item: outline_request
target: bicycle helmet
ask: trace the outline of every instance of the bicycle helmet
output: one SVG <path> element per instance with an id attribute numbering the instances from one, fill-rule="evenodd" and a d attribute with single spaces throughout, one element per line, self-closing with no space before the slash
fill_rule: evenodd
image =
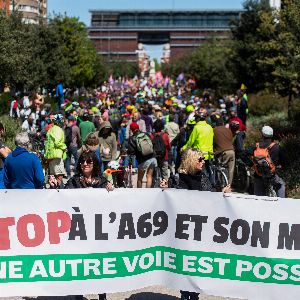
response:
<path id="1" fill-rule="evenodd" d="M 193 105 L 188 105 L 186 108 L 186 112 L 189 113 L 194 112 L 194 108 Z"/>
<path id="2" fill-rule="evenodd" d="M 195 112 L 195 117 L 201 120 L 205 120 L 207 116 L 208 116 L 207 111 L 202 109 L 203 110 L 199 110 Z"/>
<path id="3" fill-rule="evenodd" d="M 195 125 L 196 123 L 195 118 L 194 117 L 190 118 L 187 122 L 187 125 Z"/>
<path id="4" fill-rule="evenodd" d="M 273 128 L 272 128 L 269 126 L 265 126 L 267 125 L 263 126 L 262 130 L 261 131 L 263 136 L 267 138 L 269 138 L 273 137 Z"/>
<path id="5" fill-rule="evenodd" d="M 64 118 L 65 117 L 61 114 L 57 114 L 55 115 L 54 116 L 54 123 L 58 125 L 59 125 L 63 124 Z"/>

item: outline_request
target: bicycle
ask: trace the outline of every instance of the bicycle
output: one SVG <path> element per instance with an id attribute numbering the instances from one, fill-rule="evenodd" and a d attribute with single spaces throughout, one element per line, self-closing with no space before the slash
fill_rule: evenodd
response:
<path id="1" fill-rule="evenodd" d="M 251 179 L 251 175 L 249 167 L 239 158 L 237 158 L 235 162 L 235 166 L 234 175 L 233 179 L 232 186 L 234 189 L 236 191 L 240 193 L 244 193 L 248 191 L 250 186 Z"/>
<path id="2" fill-rule="evenodd" d="M 208 160 L 210 173 L 209 176 L 211 183 L 218 191 L 220 191 L 229 184 L 228 177 L 228 171 L 226 167 L 220 161 L 217 157 L 213 156 L 213 153 L 208 153 Z"/>
<path id="3" fill-rule="evenodd" d="M 160 188 L 160 183 L 162 179 L 161 169 L 158 166 L 154 168 L 153 175 L 152 184 L 152 188 Z"/>

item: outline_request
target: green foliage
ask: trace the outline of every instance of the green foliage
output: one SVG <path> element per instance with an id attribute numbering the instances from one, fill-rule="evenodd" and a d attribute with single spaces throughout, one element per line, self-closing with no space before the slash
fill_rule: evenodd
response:
<path id="1" fill-rule="evenodd" d="M 4 140 L 6 145 L 12 150 L 15 148 L 15 135 L 21 131 L 21 127 L 19 121 L 11 118 L 7 115 L 2 115 L 0 118 L 0 122 L 2 122 L 5 128 L 5 135 Z"/>
<path id="2" fill-rule="evenodd" d="M 258 0 L 248 0 L 244 2 L 244 7 L 245 11 L 242 15 L 240 20 L 232 23 L 233 49 L 232 49 L 234 53 L 233 58 L 234 69 L 236 77 L 239 79 L 240 83 L 244 83 L 253 91 L 257 91 L 264 88 L 265 78 L 265 72 L 259 66 L 257 62 L 258 56 L 259 43 L 262 37 L 258 30 L 259 27 L 262 21 L 260 17 L 261 13 L 266 12 L 271 12 L 269 1 L 265 0 L 262 1 Z"/>
<path id="3" fill-rule="evenodd" d="M 249 107 L 249 112 L 256 117 L 265 116 L 277 112 L 287 113 L 287 98 L 284 98 L 277 94 L 271 93 L 267 91 L 263 91 L 256 94 L 251 95 L 250 94 L 248 103 Z"/>
<path id="4" fill-rule="evenodd" d="M 0 35 L 1 39 L 0 46 L 0 86 L 4 86 L 5 83 L 15 86 L 22 86 L 28 75 L 26 68 L 31 61 L 30 48 L 26 42 L 28 35 L 28 27 L 22 23 L 22 19 L 21 15 L 17 13 L 13 14 L 9 17 L 6 17 L 3 11 L 0 10 Z"/>
<path id="5" fill-rule="evenodd" d="M 107 70 L 108 70 L 108 74 L 112 74 L 114 78 L 123 77 L 129 77 L 133 78 L 134 76 L 139 74 L 139 69 L 138 64 L 134 62 L 118 61 L 114 61 L 110 62 L 106 62 Z"/>
<path id="6" fill-rule="evenodd" d="M 188 76 L 194 77 L 197 81 L 200 88 L 210 88 L 214 90 L 219 94 L 230 92 L 236 87 L 237 83 L 232 71 L 233 67 L 231 63 L 232 54 L 232 46 L 230 41 L 211 40 L 211 41 L 204 44 L 190 54 L 180 58 L 179 60 L 170 65 L 163 65 L 162 70 L 165 75 L 170 73 L 174 76 L 178 76 L 179 73 L 183 72 Z"/>
<path id="7" fill-rule="evenodd" d="M 65 16 L 56 16 L 46 24 L 42 23 L 38 25 L 26 24 L 22 23 L 22 15 L 18 13 L 13 14 L 8 17 L 0 12 L 0 89 L 6 83 L 19 90 L 36 90 L 41 87 L 52 88 L 61 80 L 66 86 L 77 87 L 93 85 L 103 81 L 106 74 L 104 63 L 97 53 L 92 43 L 88 37 L 87 29 L 85 25 L 76 18 L 72 18 Z"/>
<path id="8" fill-rule="evenodd" d="M 65 79 L 65 84 L 73 86 L 85 86 L 85 84 L 91 82 L 95 75 L 94 65 L 99 62 L 97 61 L 98 55 L 88 36 L 87 29 L 83 22 L 79 22 L 78 18 L 63 16 L 55 16 L 50 22 L 50 27 L 54 27 L 59 33 L 59 38 L 58 42 L 62 44 L 62 53 L 66 58 L 70 73 L 69 81 Z"/>
<path id="9" fill-rule="evenodd" d="M 2 93 L 4 94 L 0 94 L 0 117 L 3 114 L 8 114 L 8 113 L 10 110 L 10 106 L 12 99 L 10 93 Z"/>
<path id="10" fill-rule="evenodd" d="M 288 197 L 295 197 L 300 198 L 300 174 L 299 170 L 300 166 L 300 155 L 299 157 L 300 150 L 300 135 L 293 135 L 289 134 L 282 139 L 281 144 L 285 156 L 287 160 L 287 163 L 285 167 L 282 171 L 282 175 L 284 179 L 287 184 L 287 191 Z"/>
<path id="11" fill-rule="evenodd" d="M 258 50 L 259 57 L 258 62 L 260 66 L 267 69 L 271 75 L 266 82 L 269 86 L 271 86 L 283 96 L 289 96 L 288 107 L 289 116 L 291 115 L 292 97 L 300 93 L 300 79 L 299 75 L 300 71 L 300 2 L 295 0 L 286 0 L 283 9 L 276 13 L 265 13 L 261 15 L 261 23 L 259 29 L 264 38 L 259 41 L 259 52 Z"/>

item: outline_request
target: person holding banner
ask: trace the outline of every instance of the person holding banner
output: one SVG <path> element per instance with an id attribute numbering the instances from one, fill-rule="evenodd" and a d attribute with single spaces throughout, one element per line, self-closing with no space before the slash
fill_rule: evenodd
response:
<path id="1" fill-rule="evenodd" d="M 182 154 L 181 164 L 178 170 L 179 174 L 179 180 L 177 184 L 170 186 L 165 179 L 161 181 L 160 186 L 162 188 L 166 188 L 170 187 L 172 188 L 192 190 L 205 191 L 215 191 L 211 184 L 208 176 L 205 171 L 204 166 L 205 162 L 203 153 L 197 149 L 187 148 Z M 180 291 L 181 295 L 181 300 L 198 300 L 199 296 L 199 293 L 186 291 Z M 230 193 L 231 189 L 230 184 L 223 189 L 223 193 Z"/>
<path id="2" fill-rule="evenodd" d="M 65 189 L 82 188 L 105 188 L 109 191 L 113 191 L 114 187 L 112 183 L 108 182 L 104 177 L 99 174 L 101 174 L 101 170 L 98 158 L 94 152 L 90 150 L 85 150 L 87 151 L 83 151 L 79 158 L 77 166 L 77 173 L 65 184 Z M 99 300 L 106 300 L 106 294 L 99 294 Z M 83 295 L 78 295 L 74 297 L 77 300 L 83 300 Z"/>
<path id="3" fill-rule="evenodd" d="M 77 174 L 70 178 L 66 184 L 64 189 L 83 188 L 105 188 L 109 191 L 112 191 L 114 189 L 113 185 L 104 178 L 101 174 L 101 168 L 98 159 L 94 151 L 89 150 L 85 150 L 87 151 L 83 151 L 79 158 L 77 166 Z"/>

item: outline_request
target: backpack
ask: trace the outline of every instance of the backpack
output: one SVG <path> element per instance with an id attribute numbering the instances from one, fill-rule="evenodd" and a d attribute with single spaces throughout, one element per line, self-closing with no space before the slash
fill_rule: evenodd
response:
<path id="1" fill-rule="evenodd" d="M 275 173 L 276 169 L 276 167 L 271 158 L 269 153 L 270 149 L 277 143 L 272 142 L 267 148 L 261 148 L 259 147 L 259 143 L 256 144 L 256 149 L 255 149 L 253 158 L 254 168 L 257 175 L 262 176 L 270 177 L 271 176 Z"/>
<path id="2" fill-rule="evenodd" d="M 18 106 L 18 102 L 15 100 L 14 99 L 13 108 L 15 110 L 17 110 Z"/>
<path id="3" fill-rule="evenodd" d="M 145 133 L 139 133 L 136 137 L 137 150 L 144 156 L 147 156 L 154 153 L 153 144 L 149 136 Z"/>
<path id="4" fill-rule="evenodd" d="M 121 113 L 116 109 L 110 109 L 108 113 L 109 115 L 109 119 L 111 123 L 117 123 L 121 121 L 122 117 L 121 118 Z"/>
<path id="5" fill-rule="evenodd" d="M 152 141 L 153 145 L 153 149 L 155 154 L 158 161 L 163 161 L 166 153 L 166 146 L 164 142 L 163 137 L 162 137 L 164 133 L 162 132 L 159 134 L 154 134 Z"/>
<path id="6" fill-rule="evenodd" d="M 72 142 L 72 127 L 67 126 L 65 129 L 65 143 L 67 146 L 71 146 L 70 145 Z"/>

